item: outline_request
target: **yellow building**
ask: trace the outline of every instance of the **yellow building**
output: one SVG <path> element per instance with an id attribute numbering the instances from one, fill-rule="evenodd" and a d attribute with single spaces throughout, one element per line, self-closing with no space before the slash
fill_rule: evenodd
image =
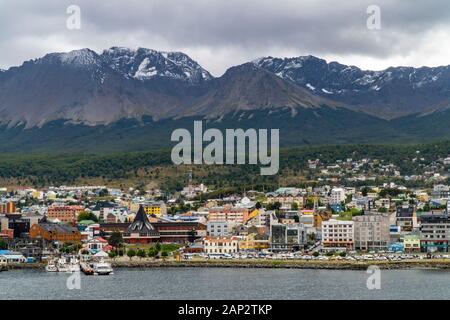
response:
<path id="1" fill-rule="evenodd" d="M 427 193 L 426 192 L 422 192 L 417 194 L 417 199 L 422 202 L 427 202 L 429 201 L 429 197 Z"/>
<path id="2" fill-rule="evenodd" d="M 406 235 L 405 234 L 403 243 L 404 245 L 404 251 L 407 252 L 420 252 L 420 237 L 417 235 Z"/>
<path id="3" fill-rule="evenodd" d="M 133 202 L 129 203 L 129 208 L 131 212 L 136 212 L 139 210 L 139 206 L 142 205 L 144 209 L 144 212 L 148 215 L 154 215 L 158 216 L 167 214 L 167 208 L 164 202 L 160 201 L 162 202 L 149 202 L 145 203 L 139 202 Z"/>
<path id="4" fill-rule="evenodd" d="M 269 248 L 269 240 L 257 240 L 256 238 L 256 234 L 249 234 L 239 241 L 239 250 L 244 250 L 257 251 L 267 249 Z"/>
<path id="5" fill-rule="evenodd" d="M 144 212 L 148 215 L 157 215 L 157 216 L 161 215 L 161 205 L 159 204 L 146 204 L 142 207 L 144 208 Z"/>

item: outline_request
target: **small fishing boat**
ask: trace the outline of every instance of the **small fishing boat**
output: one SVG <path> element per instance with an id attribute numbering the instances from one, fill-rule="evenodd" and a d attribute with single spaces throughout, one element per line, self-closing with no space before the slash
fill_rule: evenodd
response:
<path id="1" fill-rule="evenodd" d="M 58 272 L 58 269 L 56 265 L 52 263 L 48 264 L 45 268 L 46 272 Z"/>
<path id="2" fill-rule="evenodd" d="M 54 260 L 49 260 L 45 268 L 46 272 L 58 272 L 58 269 L 56 264 Z"/>
<path id="3" fill-rule="evenodd" d="M 69 266 L 66 259 L 64 258 L 60 258 L 57 263 L 57 268 L 58 272 L 69 272 Z"/>
<path id="4" fill-rule="evenodd" d="M 113 274 L 113 270 L 110 264 L 103 261 L 99 261 L 99 262 L 94 264 L 94 274 L 99 275 L 108 275 Z"/>

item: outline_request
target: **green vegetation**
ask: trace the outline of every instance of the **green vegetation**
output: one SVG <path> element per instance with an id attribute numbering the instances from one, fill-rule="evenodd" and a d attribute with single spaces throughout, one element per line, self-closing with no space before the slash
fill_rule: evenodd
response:
<path id="1" fill-rule="evenodd" d="M 130 249 L 127 251 L 127 255 L 130 259 L 130 260 L 134 257 L 136 256 L 136 251 L 134 249 Z"/>
<path id="2" fill-rule="evenodd" d="M 66 253 L 70 254 L 71 253 L 76 253 L 81 249 L 81 245 L 79 244 L 69 243 L 71 242 L 65 242 L 59 250 L 62 253 Z"/>
<path id="3" fill-rule="evenodd" d="M 113 247 L 117 248 L 122 246 L 124 242 L 122 235 L 122 233 L 116 231 L 112 233 L 108 240 L 108 243 Z"/>
<path id="4" fill-rule="evenodd" d="M 4 239 L 0 239 L 0 250 L 6 250 L 8 249 L 8 245 L 6 241 Z"/>
<path id="5" fill-rule="evenodd" d="M 143 249 L 139 249 L 136 254 L 139 258 L 145 258 L 147 255 L 146 251 Z"/>
<path id="6" fill-rule="evenodd" d="M 354 216 L 363 215 L 363 212 L 357 209 L 354 208 L 348 211 L 342 212 L 339 213 L 339 215 L 338 220 L 344 220 L 351 221 Z"/>
<path id="7" fill-rule="evenodd" d="M 181 190 L 187 183 L 189 170 L 193 170 L 194 182 L 203 182 L 213 191 L 196 200 L 221 197 L 246 190 L 269 191 L 284 185 L 301 186 L 314 186 L 318 184 L 307 164 L 308 159 L 319 159 L 325 165 L 334 164 L 336 160 L 350 158 L 357 160 L 368 158 L 382 160 L 385 164 L 392 163 L 397 166 L 402 174 L 409 175 L 420 174 L 423 169 L 423 164 L 429 164 L 441 157 L 446 157 L 450 149 L 450 141 L 438 143 L 415 145 L 355 145 L 311 146 L 280 149 L 280 170 L 278 175 L 270 176 L 260 176 L 260 165 L 219 165 L 203 166 L 187 165 L 173 166 L 170 159 L 170 150 L 139 152 L 100 154 L 20 154 L 4 153 L 0 155 L 0 182 L 4 185 L 32 185 L 38 187 L 59 184 L 96 183 L 117 186 L 141 186 L 142 188 L 151 183 L 155 184 L 165 191 Z M 385 190 L 386 196 L 396 196 L 396 190 Z M 187 206 L 183 205 L 173 210 L 183 211 L 188 210 Z M 349 183 L 355 186 L 364 186 L 364 181 Z M 391 176 L 388 182 L 396 182 L 398 178 Z M 401 182 L 407 186 L 418 182 Z M 413 161 L 419 154 L 422 159 Z M 385 182 L 377 179 L 374 184 Z M 314 205 L 310 200 L 307 205 Z M 371 192 L 365 189 L 363 193 Z M 105 199 L 109 196 L 104 194 Z"/>
<path id="8" fill-rule="evenodd" d="M 80 212 L 77 219 L 78 219 L 78 222 L 85 220 L 91 220 L 95 222 L 98 222 L 98 220 L 96 216 L 91 212 L 81 211 L 83 212 Z"/>

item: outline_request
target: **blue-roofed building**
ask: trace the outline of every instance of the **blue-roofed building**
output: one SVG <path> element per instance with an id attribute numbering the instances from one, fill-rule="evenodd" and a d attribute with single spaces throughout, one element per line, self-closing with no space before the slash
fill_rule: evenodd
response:
<path id="1" fill-rule="evenodd" d="M 6 264 L 13 263 L 23 263 L 27 261 L 27 259 L 19 252 L 15 252 L 8 250 L 0 250 L 0 260 L 3 264 L 6 263 Z"/>
<path id="2" fill-rule="evenodd" d="M 402 252 L 404 251 L 404 247 L 402 243 L 398 242 L 394 243 L 392 243 L 389 247 L 389 251 L 398 252 Z"/>

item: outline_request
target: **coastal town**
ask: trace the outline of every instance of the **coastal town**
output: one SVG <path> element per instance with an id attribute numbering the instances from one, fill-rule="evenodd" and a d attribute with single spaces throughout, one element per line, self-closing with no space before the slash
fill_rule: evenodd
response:
<path id="1" fill-rule="evenodd" d="M 431 187 L 413 188 L 391 182 L 379 184 L 369 179 L 360 187 L 333 184 L 326 180 L 319 186 L 309 187 L 286 186 L 265 192 L 252 190 L 220 197 L 211 197 L 212 191 L 204 183 L 194 184 L 191 178 L 183 189 L 169 194 L 158 189 L 114 188 L 103 186 L 64 186 L 43 188 L 21 187 L 1 188 L 0 219 L 0 266 L 4 271 L 10 267 L 44 265 L 47 271 L 70 271 L 74 260 L 76 265 L 72 271 L 80 270 L 90 272 L 98 265 L 112 269 L 110 265 L 129 265 L 134 262 L 185 263 L 197 261 L 254 261 L 259 260 L 343 261 L 352 262 L 367 261 L 392 262 L 404 260 L 449 259 L 450 221 L 450 186 L 445 184 L 445 176 L 434 174 L 427 178 L 433 178 Z M 347 160 L 333 167 L 319 169 L 322 174 L 339 168 L 352 160 Z M 390 165 L 381 168 L 382 175 L 390 171 L 395 177 L 400 174 Z M 308 165 L 313 169 L 320 165 L 319 160 L 309 160 Z M 363 164 L 352 164 L 357 168 Z"/>

